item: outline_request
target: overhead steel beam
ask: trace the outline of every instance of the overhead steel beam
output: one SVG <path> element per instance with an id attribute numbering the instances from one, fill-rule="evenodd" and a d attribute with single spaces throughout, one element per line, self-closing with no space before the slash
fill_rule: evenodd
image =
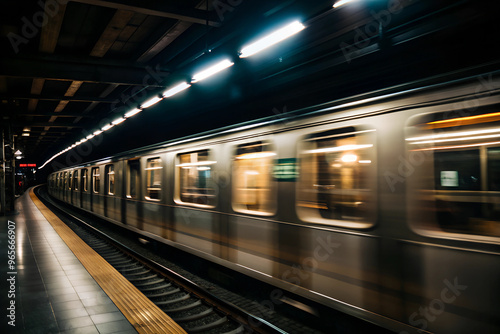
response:
<path id="1" fill-rule="evenodd" d="M 37 59 L 14 57 L 0 57 L 0 75 L 11 77 L 38 78 L 43 78 L 49 80 L 63 80 L 78 81 L 94 83 L 102 83 L 124 85 L 134 85 L 155 87 L 159 88 L 164 87 L 161 83 L 170 73 L 151 67 L 139 67 L 132 65 L 128 66 L 118 65 L 114 66 L 109 64 L 101 63 L 86 63 L 65 61 L 60 59 L 52 58 Z"/>
<path id="2" fill-rule="evenodd" d="M 72 123 L 66 123 L 58 122 L 60 123 L 42 122 L 32 122 L 28 125 L 31 127 L 54 127 L 58 128 L 62 127 L 67 128 L 83 128 L 83 126 Z M 10 123 L 15 127 L 26 126 L 26 122 L 14 121 Z"/>
<path id="3" fill-rule="evenodd" d="M 117 101 L 116 99 L 87 96 L 86 97 L 78 96 L 77 97 L 71 96 L 47 95 L 40 96 L 42 95 L 29 94 L 21 95 L 12 95 L 0 95 L 0 100 L 29 100 L 33 99 L 47 101 L 58 101 L 81 102 L 89 102 L 108 103 L 112 103 Z"/>
<path id="4" fill-rule="evenodd" d="M 20 116 L 25 117 L 51 117 L 55 116 L 60 117 L 71 117 L 88 118 L 92 119 L 96 117 L 86 114 L 88 115 L 76 114 L 67 114 L 69 113 L 62 114 L 51 112 L 44 112 L 46 113 L 38 112 L 34 113 L 29 111 L 25 113 L 16 113 L 17 118 L 18 117 Z M 27 122 L 28 126 L 31 123 Z"/>
<path id="5" fill-rule="evenodd" d="M 130 11 L 121 10 L 117 10 L 113 17 L 92 50 L 89 56 L 98 57 L 103 57 L 108 51 L 116 41 L 120 34 L 127 25 L 134 15 L 134 12 Z"/>
<path id="6" fill-rule="evenodd" d="M 188 8 L 184 6 L 173 5 L 172 3 L 167 3 L 164 1 L 149 1 L 145 0 L 141 1 L 133 0 L 107 0 L 69 0 L 75 2 L 121 10 L 133 11 L 142 14 L 179 20 L 188 22 L 217 27 L 222 24 L 216 20 L 213 12 L 207 12 L 203 10 L 192 8 Z"/>
<path id="7" fill-rule="evenodd" d="M 54 16 L 43 26 L 41 34 L 40 40 L 39 51 L 47 53 L 53 53 L 56 47 L 65 13 L 66 8 L 66 4 L 58 4 L 58 9 Z M 50 2 L 46 1 L 45 4 L 45 12 L 50 12 L 49 5 L 50 7 Z"/>

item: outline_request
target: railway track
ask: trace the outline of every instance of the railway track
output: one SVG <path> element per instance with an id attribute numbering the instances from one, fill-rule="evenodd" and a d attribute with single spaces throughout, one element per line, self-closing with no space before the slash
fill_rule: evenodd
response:
<path id="1" fill-rule="evenodd" d="M 37 195 L 47 206 L 61 217 L 74 223 L 72 229 L 90 246 L 155 304 L 189 333 L 211 334 L 264 333 L 287 333 L 282 330 L 260 318 L 251 315 L 240 308 L 217 297 L 190 280 L 156 262 L 146 258 L 123 244 L 115 240 L 79 218 L 66 212 L 54 202 L 41 194 L 38 187 Z"/>

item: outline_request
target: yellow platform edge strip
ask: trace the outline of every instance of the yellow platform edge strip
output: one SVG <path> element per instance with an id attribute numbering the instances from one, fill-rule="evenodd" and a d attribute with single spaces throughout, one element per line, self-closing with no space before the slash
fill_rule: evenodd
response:
<path id="1" fill-rule="evenodd" d="M 187 334 L 184 330 L 144 295 L 96 252 L 82 240 L 65 224 L 38 199 L 32 188 L 30 191 L 30 196 L 35 205 L 90 274 L 139 333 L 160 333 Z"/>

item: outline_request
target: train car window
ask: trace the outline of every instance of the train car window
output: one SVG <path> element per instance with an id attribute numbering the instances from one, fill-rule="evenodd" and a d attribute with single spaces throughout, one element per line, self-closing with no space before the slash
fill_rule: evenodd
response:
<path id="1" fill-rule="evenodd" d="M 82 188 L 84 192 L 87 192 L 88 190 L 88 171 L 87 169 L 83 169 L 82 172 L 82 178 L 81 180 L 82 184 Z"/>
<path id="2" fill-rule="evenodd" d="M 114 195 L 115 191 L 115 178 L 114 165 L 107 165 L 105 168 L 106 184 L 107 190 L 107 194 L 110 195 Z"/>
<path id="3" fill-rule="evenodd" d="M 76 191 L 78 191 L 79 187 L 78 189 L 78 177 L 79 175 L 78 170 L 75 170 L 73 174 L 73 189 Z"/>
<path id="4" fill-rule="evenodd" d="M 276 186 L 272 176 L 273 162 L 276 155 L 269 143 L 262 141 L 238 145 L 233 163 L 233 184 L 232 199 L 233 209 L 238 212 L 261 215 L 273 215 L 276 207 Z"/>
<path id="5" fill-rule="evenodd" d="M 68 185 L 68 176 L 67 174 L 69 173 L 65 172 L 64 172 L 63 176 L 63 180 L 64 184 L 63 185 L 63 190 L 67 189 Z"/>
<path id="6" fill-rule="evenodd" d="M 356 127 L 348 127 L 319 133 L 307 136 L 300 145 L 300 173 L 297 195 L 297 212 L 301 220 L 312 223 L 323 224 L 352 228 L 368 228 L 374 224 L 376 215 L 375 210 L 375 189 L 376 185 L 375 168 L 375 131 L 370 129 L 363 129 Z"/>
<path id="7" fill-rule="evenodd" d="M 216 162 L 209 158 L 210 155 L 208 150 L 202 151 L 179 154 L 177 157 L 178 164 L 176 166 L 177 170 L 176 179 L 176 192 L 175 196 L 176 202 L 187 204 L 192 204 L 205 207 L 215 207 L 215 189 L 213 181 L 213 174 L 212 167 Z"/>
<path id="8" fill-rule="evenodd" d="M 68 189 L 71 190 L 72 188 L 73 177 L 72 176 L 72 172 L 70 171 L 68 175 Z"/>
<path id="9" fill-rule="evenodd" d="M 435 236 L 453 237 L 486 241 L 500 236 L 500 113 L 490 110 L 479 108 L 465 116 L 460 112 L 449 112 L 418 115 L 411 119 L 406 129 L 406 140 L 408 151 L 408 160 L 414 170 L 413 174 L 408 178 L 409 222 L 418 231 Z"/>
<path id="10" fill-rule="evenodd" d="M 162 172 L 161 160 L 158 156 L 157 158 L 151 158 L 147 160 L 146 169 L 146 199 L 148 200 L 159 201 L 161 198 L 161 188 Z"/>
<path id="11" fill-rule="evenodd" d="M 92 192 L 95 193 L 99 193 L 100 191 L 100 174 L 99 167 L 96 167 L 92 168 Z"/>
<path id="12" fill-rule="evenodd" d="M 140 163 L 139 159 L 135 160 L 129 160 L 128 163 L 128 167 L 127 171 L 128 175 L 127 180 L 127 197 L 132 199 L 137 198 L 139 189 L 140 173 Z"/>

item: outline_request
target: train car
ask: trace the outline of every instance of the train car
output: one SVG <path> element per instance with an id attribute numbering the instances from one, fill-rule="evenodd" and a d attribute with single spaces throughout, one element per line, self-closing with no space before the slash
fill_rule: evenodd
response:
<path id="1" fill-rule="evenodd" d="M 61 170 L 49 176 L 49 191 L 52 196 L 129 229 L 274 285 L 284 293 L 291 292 L 397 332 L 482 333 L 500 333 L 500 287 L 497 283 L 500 273 L 500 83 L 495 72 L 405 89 L 400 87 L 333 102 L 282 115 L 122 153 L 111 158 Z M 269 303 L 278 302 L 270 296 Z"/>

